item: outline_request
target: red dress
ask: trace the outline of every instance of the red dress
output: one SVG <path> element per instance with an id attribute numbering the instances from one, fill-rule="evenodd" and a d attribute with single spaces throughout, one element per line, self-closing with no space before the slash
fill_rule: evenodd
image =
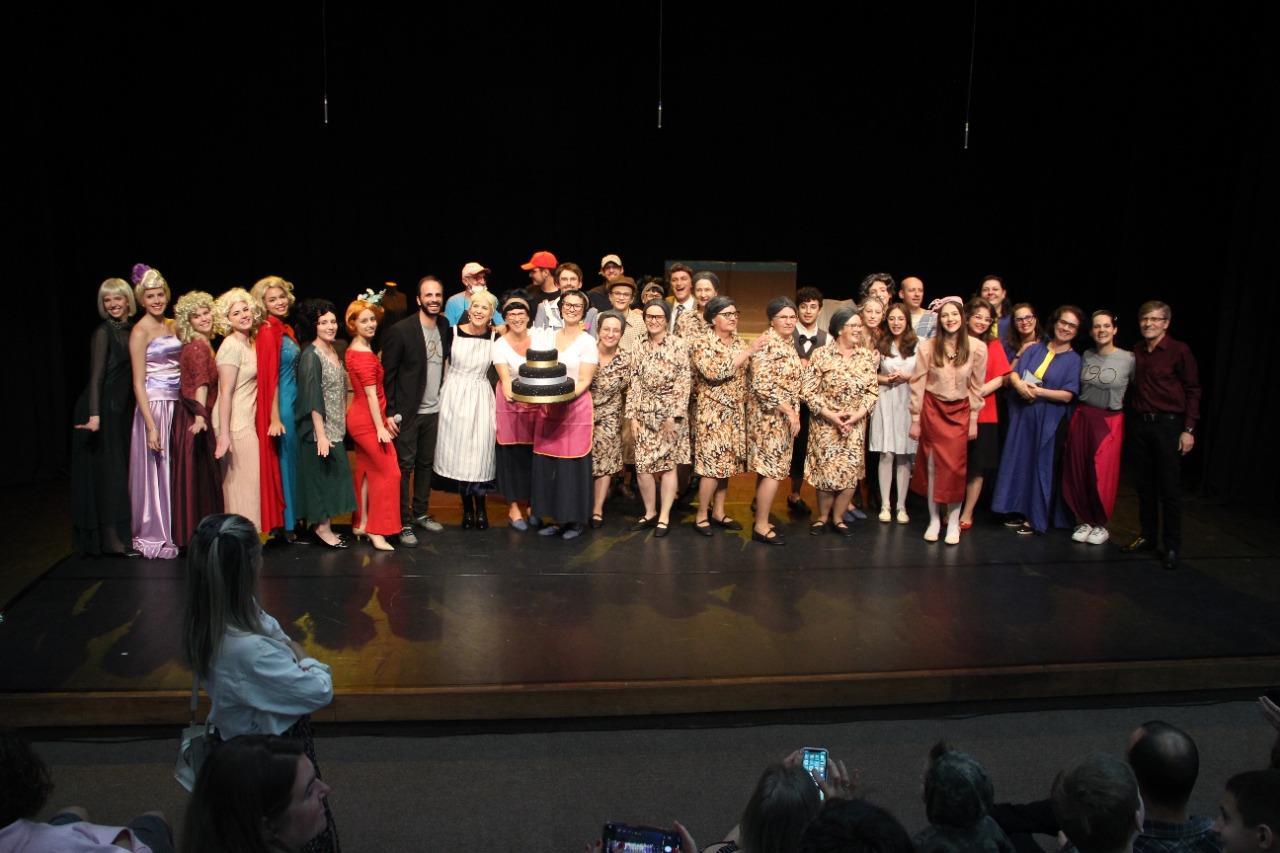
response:
<path id="1" fill-rule="evenodd" d="M 384 369 L 379 359 L 371 352 L 348 349 L 346 355 L 346 367 L 353 391 L 353 396 L 346 415 L 347 431 L 357 446 L 353 476 L 356 499 L 359 504 L 362 484 L 368 479 L 368 518 L 361 521 L 358 510 L 353 515 L 353 526 L 380 535 L 400 534 L 399 488 L 400 472 L 393 442 L 380 443 L 377 438 L 377 430 L 371 417 L 365 388 L 372 386 L 376 389 L 380 417 L 385 421 L 386 400 L 383 385 Z"/>
<path id="2" fill-rule="evenodd" d="M 180 400 L 175 412 L 171 448 L 171 475 L 172 533 L 175 544 L 186 547 L 200 521 L 207 515 L 224 512 L 221 465 L 214 459 L 215 438 L 212 413 L 218 392 L 218 375 L 213 350 L 203 338 L 198 338 L 183 345 L 179 355 L 180 375 Z M 204 418 L 206 429 L 194 436 L 189 432 L 197 415 Z M 201 406 L 195 396 L 201 386 L 208 388 L 206 404 Z"/>
<path id="3" fill-rule="evenodd" d="M 255 424 L 259 442 L 259 480 L 261 496 L 261 531 L 268 532 L 281 528 L 285 525 L 285 500 L 276 441 L 268 436 L 274 399 L 279 381 L 280 352 L 284 335 L 294 337 L 293 330 L 272 314 L 259 328 L 254 339 L 258 373 Z M 291 423 L 285 429 L 295 428 Z"/>

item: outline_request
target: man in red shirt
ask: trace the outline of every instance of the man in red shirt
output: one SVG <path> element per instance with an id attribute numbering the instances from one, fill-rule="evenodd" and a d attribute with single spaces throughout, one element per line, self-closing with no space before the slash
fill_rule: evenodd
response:
<path id="1" fill-rule="evenodd" d="M 1128 442 L 1134 466 L 1134 480 L 1139 499 L 1140 535 L 1123 549 L 1128 552 L 1156 549 L 1163 514 L 1164 568 L 1176 569 L 1181 548 L 1180 474 L 1181 460 L 1194 447 L 1201 392 L 1196 361 L 1187 345 L 1168 336 L 1172 309 L 1163 302 L 1149 301 L 1139 308 L 1139 323 L 1142 340 L 1135 348 L 1134 375 L 1129 405 Z"/>

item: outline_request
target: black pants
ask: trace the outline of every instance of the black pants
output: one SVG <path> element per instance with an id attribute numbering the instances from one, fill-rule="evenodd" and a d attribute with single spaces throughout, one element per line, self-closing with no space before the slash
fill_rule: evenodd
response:
<path id="1" fill-rule="evenodd" d="M 402 525 L 410 526 L 414 518 L 429 514 L 429 502 L 432 479 L 432 472 L 439 417 L 438 413 L 405 415 L 400 425 L 400 431 L 394 441 L 401 473 L 400 482 L 400 512 Z"/>
<path id="2" fill-rule="evenodd" d="M 1135 485 L 1139 500 L 1140 535 L 1152 542 L 1159 542 L 1160 522 L 1163 515 L 1163 548 L 1180 552 L 1182 541 L 1181 533 L 1180 478 L 1182 456 L 1178 448 L 1184 420 L 1183 414 L 1159 413 L 1155 414 L 1133 414 L 1128 418 L 1127 438 Z"/>

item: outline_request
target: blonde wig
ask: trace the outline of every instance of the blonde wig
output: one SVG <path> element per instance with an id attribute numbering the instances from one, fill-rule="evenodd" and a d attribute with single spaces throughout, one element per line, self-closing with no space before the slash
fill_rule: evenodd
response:
<path id="1" fill-rule="evenodd" d="M 127 317 L 133 317 L 137 312 L 137 304 L 133 290 L 127 282 L 119 278 L 107 278 L 100 286 L 98 292 L 98 313 L 104 320 L 109 318 L 104 306 L 104 300 L 107 295 L 121 295 L 125 297 L 128 307 Z"/>
<path id="2" fill-rule="evenodd" d="M 268 290 L 274 287 L 281 289 L 284 293 L 291 308 L 297 302 L 294 293 L 294 287 L 292 283 L 278 276 L 273 275 L 259 279 L 251 288 L 251 295 L 263 309 L 263 317 L 267 315 L 265 300 Z"/>
<path id="3" fill-rule="evenodd" d="M 249 292 L 236 286 L 225 292 L 218 297 L 215 303 L 215 332 L 219 335 L 228 335 L 231 330 L 228 318 L 231 309 L 240 302 L 244 302 L 249 306 L 253 319 L 253 326 L 249 332 L 250 338 L 254 335 L 264 319 L 264 310 L 261 304 L 251 296 Z"/>
<path id="4" fill-rule="evenodd" d="M 134 289 L 134 294 L 138 303 L 142 303 L 145 292 L 151 289 L 162 288 L 167 302 L 172 300 L 170 288 L 162 274 L 157 269 L 148 268 L 139 280 Z"/>
<path id="5" fill-rule="evenodd" d="M 201 291 L 190 291 L 179 298 L 174 308 L 174 313 L 178 337 L 184 344 L 191 341 L 201 335 L 190 324 L 191 317 L 201 308 L 208 308 L 214 314 L 215 320 L 214 327 L 217 327 L 217 311 L 213 297 L 208 293 Z M 210 336 L 215 333 L 211 329 Z"/>

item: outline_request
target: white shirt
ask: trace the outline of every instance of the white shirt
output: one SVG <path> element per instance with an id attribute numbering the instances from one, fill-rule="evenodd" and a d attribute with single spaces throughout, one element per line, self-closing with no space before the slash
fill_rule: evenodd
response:
<path id="1" fill-rule="evenodd" d="M 217 657 L 213 660 L 204 687 L 211 700 L 210 720 L 224 740 L 244 734 L 282 734 L 302 716 L 329 705 L 334 694 L 329 666 L 309 657 L 296 661 L 287 637 L 276 620 L 263 610 L 259 615 L 265 636 L 228 628 L 224 636 Z"/>

